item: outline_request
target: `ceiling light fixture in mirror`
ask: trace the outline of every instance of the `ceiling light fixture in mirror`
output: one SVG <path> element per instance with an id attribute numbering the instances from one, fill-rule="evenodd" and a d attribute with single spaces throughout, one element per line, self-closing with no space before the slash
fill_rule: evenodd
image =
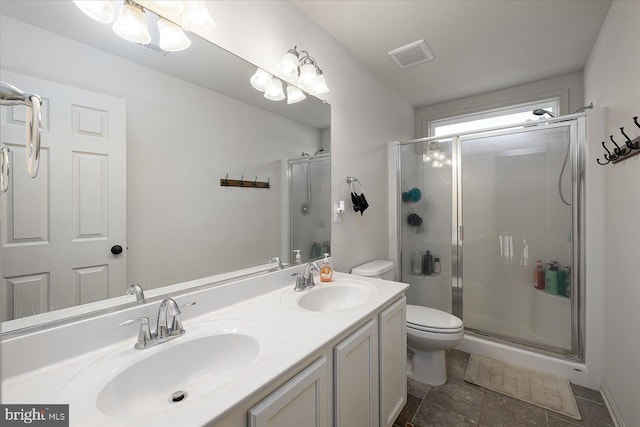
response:
<path id="1" fill-rule="evenodd" d="M 327 85 L 322 70 L 317 64 L 316 60 L 305 50 L 298 51 L 296 45 L 293 48 L 287 51 L 276 67 L 276 73 L 277 77 L 260 68 L 258 68 L 250 80 L 251 85 L 257 90 L 264 93 L 265 98 L 274 101 L 279 101 L 285 99 L 285 94 L 282 87 L 282 83 L 281 79 L 288 82 L 286 92 L 287 104 L 293 104 L 299 102 L 306 98 L 301 88 L 311 94 L 316 95 L 324 94 L 330 91 Z"/>

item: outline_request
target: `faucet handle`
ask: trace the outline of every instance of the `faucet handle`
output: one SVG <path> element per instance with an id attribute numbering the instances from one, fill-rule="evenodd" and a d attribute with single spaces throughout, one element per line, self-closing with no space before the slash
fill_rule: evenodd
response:
<path id="1" fill-rule="evenodd" d="M 294 275 L 296 278 L 296 283 L 294 289 L 294 291 L 299 292 L 305 290 L 307 286 L 304 277 L 302 273 L 295 273 L 291 274 L 292 278 Z"/>
<path id="2" fill-rule="evenodd" d="M 152 340 L 149 323 L 149 317 L 137 317 L 125 321 L 118 324 L 120 326 L 125 326 L 130 325 L 137 322 L 141 322 L 141 325 L 137 342 L 134 346 L 135 349 L 144 349 L 149 345 Z"/>

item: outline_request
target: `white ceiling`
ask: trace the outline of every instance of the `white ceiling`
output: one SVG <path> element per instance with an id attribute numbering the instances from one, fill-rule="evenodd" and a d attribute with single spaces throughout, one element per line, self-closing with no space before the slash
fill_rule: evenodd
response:
<path id="1" fill-rule="evenodd" d="M 611 0 L 506 0 L 498 1 L 424 0 L 324 1 L 292 0 L 295 4 L 415 107 L 428 105 L 501 89 L 583 70 L 589 54 L 595 42 L 610 5 Z M 425 39 L 435 54 L 435 59 L 406 69 L 399 69 L 387 55 L 388 51 L 420 39 Z"/>

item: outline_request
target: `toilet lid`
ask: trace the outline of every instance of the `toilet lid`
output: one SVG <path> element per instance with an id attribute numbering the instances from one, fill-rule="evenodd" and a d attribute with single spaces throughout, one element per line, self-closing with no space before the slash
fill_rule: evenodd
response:
<path id="1" fill-rule="evenodd" d="M 433 331 L 452 332 L 463 328 L 463 323 L 461 319 L 453 315 L 443 311 L 427 307 L 412 305 L 407 305 L 407 310 L 406 317 L 407 327 L 427 331 Z"/>

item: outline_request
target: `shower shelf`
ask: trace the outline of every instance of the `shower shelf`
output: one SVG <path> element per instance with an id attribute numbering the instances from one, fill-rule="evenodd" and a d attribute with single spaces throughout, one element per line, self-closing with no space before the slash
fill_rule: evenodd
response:
<path id="1" fill-rule="evenodd" d="M 606 152 L 603 156 L 606 161 L 602 162 L 599 157 L 596 162 L 601 165 L 606 165 L 610 163 L 615 164 L 639 154 L 640 152 L 640 136 L 631 140 L 624 130 L 624 127 L 620 127 L 620 131 L 626 140 L 624 144 L 619 144 L 614 140 L 614 136 L 610 134 L 610 139 L 614 146 L 613 152 L 607 148 L 605 141 L 602 141 L 602 146 Z M 638 121 L 638 116 L 634 116 L 633 119 L 636 126 L 640 129 L 640 124 Z"/>
<path id="2" fill-rule="evenodd" d="M 244 180 L 244 176 L 239 180 L 232 179 L 228 179 L 228 175 L 224 178 L 220 178 L 220 186 L 227 187 L 253 188 L 270 189 L 270 178 L 266 181 L 258 181 L 256 176 L 255 180 Z"/>

